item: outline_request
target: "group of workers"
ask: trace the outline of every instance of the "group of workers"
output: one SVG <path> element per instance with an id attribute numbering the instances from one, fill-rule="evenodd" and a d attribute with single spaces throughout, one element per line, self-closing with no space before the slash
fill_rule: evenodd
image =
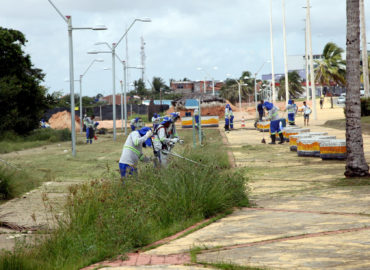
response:
<path id="1" fill-rule="evenodd" d="M 170 116 L 162 117 L 155 113 L 152 118 L 153 130 L 151 128 L 135 125 L 131 126 L 133 130 L 126 139 L 119 162 L 119 167 L 122 179 L 137 172 L 136 168 L 139 161 L 146 162 L 153 160 L 156 167 L 167 167 L 168 163 L 168 157 L 171 153 L 171 149 L 178 143 L 182 144 L 183 142 L 179 137 L 176 131 L 175 123 L 180 117 L 179 113 L 175 112 L 170 114 Z M 142 151 L 142 147 L 152 147 L 154 156 L 151 158 L 145 156 Z M 138 121 L 134 121 L 134 123 L 140 123 L 139 119 Z"/>

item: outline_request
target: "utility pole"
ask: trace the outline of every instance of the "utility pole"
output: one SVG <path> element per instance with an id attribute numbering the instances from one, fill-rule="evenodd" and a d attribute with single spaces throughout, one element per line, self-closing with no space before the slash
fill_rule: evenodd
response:
<path id="1" fill-rule="evenodd" d="M 126 46 L 126 67 L 130 66 L 129 65 L 129 60 L 128 43 L 128 34 L 126 34 L 126 40 L 125 38 Z M 129 90 L 129 71 L 130 70 L 126 69 L 126 90 Z M 127 24 L 126 26 L 126 32 L 127 30 Z"/>
<path id="2" fill-rule="evenodd" d="M 312 102 L 313 116 L 314 120 L 317 120 L 316 103 L 316 92 L 315 85 L 314 68 L 313 64 L 312 45 L 311 25 L 310 16 L 310 0 L 307 0 L 307 16 L 306 21 L 307 19 L 308 36 L 309 52 L 310 66 L 310 70 L 312 98 Z"/>
<path id="3" fill-rule="evenodd" d="M 282 0 L 283 26 L 283 31 L 284 49 L 284 58 L 285 76 L 285 83 L 286 101 L 286 106 L 288 105 L 289 95 L 289 88 L 288 73 L 287 54 L 287 48 L 286 35 L 286 31 L 285 12 L 285 0 Z"/>
<path id="4" fill-rule="evenodd" d="M 272 86 L 272 102 L 275 102 L 276 100 L 275 82 L 274 64 L 274 57 L 273 40 L 272 22 L 272 0 L 270 0 L 270 40 L 271 58 L 271 64 L 272 82 L 271 80 Z"/>
<path id="5" fill-rule="evenodd" d="M 370 97 L 369 86 L 369 80 L 368 59 L 367 48 L 366 31 L 365 10 L 364 0 L 360 0 L 360 11 L 361 31 L 362 52 L 362 57 L 363 77 L 363 83 L 364 87 L 365 97 Z"/>
<path id="6" fill-rule="evenodd" d="M 145 51 L 145 44 L 144 39 L 145 38 L 141 37 L 141 57 L 142 73 L 142 80 L 144 83 L 145 71 L 145 62 L 146 58 Z"/>
<path id="7" fill-rule="evenodd" d="M 309 79 L 309 75 L 308 58 L 307 41 L 307 21 L 305 18 L 305 30 L 304 28 L 305 34 L 305 62 L 306 80 L 306 100 L 308 103 L 309 99 L 309 84 L 310 86 Z M 306 12 L 307 14 L 307 9 Z M 307 15 L 306 16 L 307 18 Z"/>

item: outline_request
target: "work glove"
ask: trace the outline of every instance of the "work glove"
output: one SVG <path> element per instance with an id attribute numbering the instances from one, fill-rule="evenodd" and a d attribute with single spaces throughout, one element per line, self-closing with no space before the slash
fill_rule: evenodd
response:
<path id="1" fill-rule="evenodd" d="M 150 138 L 153 134 L 154 133 L 150 130 L 145 134 L 146 138 Z"/>

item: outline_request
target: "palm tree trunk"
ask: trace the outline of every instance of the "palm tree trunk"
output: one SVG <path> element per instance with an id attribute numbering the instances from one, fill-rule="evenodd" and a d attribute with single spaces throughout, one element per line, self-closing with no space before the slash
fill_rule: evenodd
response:
<path id="1" fill-rule="evenodd" d="M 347 160 L 345 172 L 346 177 L 369 176 L 369 167 L 365 159 L 363 147 L 363 142 L 361 126 L 360 86 L 360 25 L 359 0 L 347 0 L 347 44 L 346 62 L 347 60 L 346 83 L 347 92 L 346 99 L 346 132 L 347 154 Z"/>

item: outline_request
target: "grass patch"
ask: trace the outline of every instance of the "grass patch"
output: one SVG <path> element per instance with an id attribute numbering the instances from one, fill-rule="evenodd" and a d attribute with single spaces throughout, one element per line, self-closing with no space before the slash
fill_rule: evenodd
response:
<path id="1" fill-rule="evenodd" d="M 37 129 L 33 131 L 29 134 L 25 136 L 21 136 L 16 134 L 12 132 L 8 132 L 4 134 L 0 137 L 0 154 L 7 153 L 40 146 L 45 145 L 52 143 L 64 141 L 69 141 L 71 138 L 71 132 L 67 129 L 60 130 L 56 130 L 48 128 L 44 128 L 42 129 Z"/>
<path id="2" fill-rule="evenodd" d="M 343 178 L 332 182 L 331 184 L 334 186 L 365 186 L 370 185 L 370 179 L 369 177 L 365 177 L 363 178 Z"/>
<path id="3" fill-rule="evenodd" d="M 329 120 L 325 122 L 324 126 L 337 129 L 344 130 L 346 129 L 346 119 L 339 119 L 335 120 Z M 370 134 L 370 116 L 364 116 L 362 117 L 361 118 L 361 124 L 362 132 L 366 134 Z"/>
<path id="4" fill-rule="evenodd" d="M 69 199 L 65 211 L 65 216 L 59 219 L 59 228 L 50 233 L 50 237 L 41 242 L 30 245 L 23 244 L 19 246 L 11 253 L 3 253 L 0 257 L 0 269 L 75 269 L 140 248 L 182 230 L 199 221 L 229 210 L 236 206 L 244 207 L 249 205 L 246 189 L 246 179 L 242 171 L 230 171 L 225 149 L 220 141 L 220 135 L 218 130 L 207 130 L 207 137 L 211 143 L 201 148 L 193 149 L 190 145 L 177 149 L 178 153 L 207 165 L 207 167 L 197 166 L 182 160 L 173 158 L 168 169 L 164 170 L 157 170 L 150 164 L 140 164 L 138 178 L 128 178 L 123 186 L 119 178 L 118 171 L 109 169 L 105 176 L 91 182 L 71 187 Z M 184 132 L 182 137 L 191 143 L 191 132 Z"/>
<path id="5" fill-rule="evenodd" d="M 267 145 L 243 145 L 241 148 L 242 150 L 247 151 L 265 151 L 267 147 L 265 146 Z"/>
<path id="6" fill-rule="evenodd" d="M 20 171 L 12 168 L 6 167 L 0 164 L 0 200 L 8 200 L 18 196 L 30 190 L 39 185 L 39 181 L 34 178 L 29 176 L 27 172 L 22 170 Z"/>

